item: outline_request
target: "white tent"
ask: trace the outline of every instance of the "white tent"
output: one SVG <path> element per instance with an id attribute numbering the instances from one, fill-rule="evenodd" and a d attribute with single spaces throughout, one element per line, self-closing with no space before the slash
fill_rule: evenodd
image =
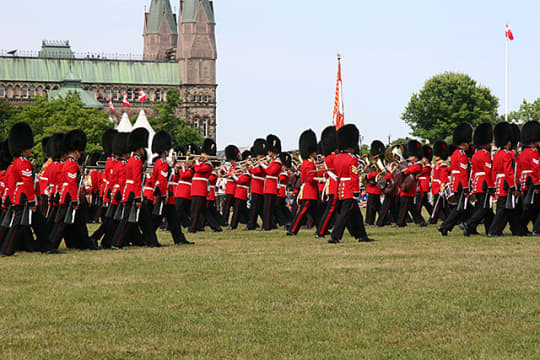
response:
<path id="1" fill-rule="evenodd" d="M 121 120 L 116 128 L 117 131 L 126 133 L 131 131 L 133 127 L 130 120 L 129 119 L 128 114 L 124 112 L 122 116 Z"/>
<path id="2" fill-rule="evenodd" d="M 152 156 L 151 146 L 155 132 L 151 126 L 145 114 L 144 110 L 141 110 L 137 119 L 134 125 L 133 124 L 133 129 L 142 128 L 146 129 L 148 131 L 149 135 L 149 140 L 147 150 L 149 155 L 149 162 L 151 162 Z"/>

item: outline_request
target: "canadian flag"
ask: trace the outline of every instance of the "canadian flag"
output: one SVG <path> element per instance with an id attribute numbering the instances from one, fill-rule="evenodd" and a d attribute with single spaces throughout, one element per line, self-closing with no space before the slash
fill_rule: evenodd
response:
<path id="1" fill-rule="evenodd" d="M 508 25 L 509 24 L 506 24 L 505 31 L 505 37 L 510 40 L 514 40 L 514 37 L 512 32 Z"/>
<path id="2" fill-rule="evenodd" d="M 146 101 L 146 97 L 147 98 L 145 93 L 144 93 L 143 89 L 141 89 L 139 95 L 138 100 L 139 102 L 143 102 Z"/>
<path id="3" fill-rule="evenodd" d="M 127 94 L 124 94 L 123 101 L 123 105 L 124 107 L 128 107 L 129 109 L 130 105 Z"/>
<path id="4" fill-rule="evenodd" d="M 111 95 L 108 102 L 109 104 L 109 109 L 111 113 L 114 113 L 114 107 L 112 99 L 112 95 Z"/>

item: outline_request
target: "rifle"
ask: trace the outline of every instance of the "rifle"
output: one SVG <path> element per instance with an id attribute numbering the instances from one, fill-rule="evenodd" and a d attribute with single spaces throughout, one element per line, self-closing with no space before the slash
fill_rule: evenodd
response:
<path id="1" fill-rule="evenodd" d="M 527 210 L 531 206 L 534 204 L 534 185 L 532 180 L 531 177 L 527 177 L 526 183 L 528 187 L 528 189 L 525 196 L 523 200 L 523 210 Z"/>
<path id="2" fill-rule="evenodd" d="M 80 177 L 78 185 L 77 194 L 75 201 L 76 202 L 78 203 L 80 198 L 81 193 L 81 189 L 83 185 L 84 177 L 84 175 L 89 157 L 89 155 L 87 155 L 85 160 L 80 171 L 79 172 L 79 177 Z M 72 205 L 74 200 L 70 200 L 70 204 L 68 206 L 64 220 L 65 225 L 66 224 L 72 224 L 75 222 L 76 210 Z"/>
<path id="3" fill-rule="evenodd" d="M 503 187 L 504 190 L 507 191 L 506 201 L 505 202 L 505 209 L 511 210 L 515 209 L 515 199 L 512 188 L 511 189 L 506 181 L 505 180 Z"/>
<path id="4" fill-rule="evenodd" d="M 129 223 L 137 223 L 139 220 L 140 213 L 140 209 L 136 205 L 136 198 L 135 198 L 132 205 L 128 220 Z M 146 164 L 145 164 L 142 171 L 141 188 L 141 203 L 143 200 L 144 189 L 146 182 L 146 178 L 145 174 L 146 168 Z"/>

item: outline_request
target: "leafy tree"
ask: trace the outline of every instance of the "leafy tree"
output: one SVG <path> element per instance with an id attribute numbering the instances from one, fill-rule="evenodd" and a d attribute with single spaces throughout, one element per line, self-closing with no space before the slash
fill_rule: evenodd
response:
<path id="1" fill-rule="evenodd" d="M 528 121 L 540 121 L 540 97 L 533 102 L 531 104 L 524 99 L 522 104 L 520 106 L 519 110 L 508 113 L 508 121 L 514 121 L 518 123 L 524 123 Z M 501 120 L 504 120 L 504 115 L 501 115 Z"/>
<path id="2" fill-rule="evenodd" d="M 413 94 L 401 118 L 412 128 L 412 135 L 429 140 L 432 143 L 439 139 L 443 139 L 451 135 L 458 124 L 463 122 L 470 123 L 473 127 L 483 122 L 496 122 L 498 100 L 488 88 L 479 85 L 466 74 L 446 72 L 435 76 L 427 80 L 420 92 Z"/>
<path id="3" fill-rule="evenodd" d="M 199 129 L 187 123 L 182 119 L 178 118 L 175 114 L 178 107 L 181 102 L 179 91 L 175 89 L 172 89 L 167 92 L 166 102 L 157 104 L 153 108 L 156 112 L 156 116 L 149 116 L 148 119 L 153 129 L 157 132 L 163 130 L 168 132 L 171 136 L 172 143 L 173 147 L 193 143 L 200 145 L 203 141 Z"/>
<path id="4" fill-rule="evenodd" d="M 101 142 L 102 135 L 105 130 L 113 127 L 113 123 L 110 122 L 106 113 L 98 109 L 91 109 L 83 108 L 84 104 L 76 93 L 70 93 L 64 98 L 55 99 L 50 101 L 45 97 L 37 97 L 33 103 L 22 106 L 13 111 L 7 121 L 2 123 L 2 133 L 5 135 L 14 124 L 23 121 L 28 123 L 32 128 L 34 135 L 35 144 L 33 151 L 36 156 L 38 165 L 43 162 L 43 153 L 41 145 L 41 141 L 44 137 L 53 135 L 58 132 L 66 132 L 78 128 L 83 130 L 86 134 L 88 138 L 86 150 L 87 153 L 98 151 L 102 151 Z"/>

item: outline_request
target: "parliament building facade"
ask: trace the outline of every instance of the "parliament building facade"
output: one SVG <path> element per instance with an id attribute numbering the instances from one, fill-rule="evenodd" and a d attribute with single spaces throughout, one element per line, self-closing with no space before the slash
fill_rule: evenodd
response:
<path id="1" fill-rule="evenodd" d="M 178 89 L 182 101 L 177 110 L 177 116 L 198 127 L 203 137 L 216 138 L 216 65 L 217 53 L 215 35 L 215 20 L 212 0 L 180 0 L 178 16 L 172 12 L 170 0 L 152 0 L 149 9 L 145 14 L 143 35 L 144 47 L 142 58 L 134 59 L 130 56 L 78 55 L 73 52 L 68 41 L 43 41 L 41 50 L 37 54 L 12 51 L 0 53 L 0 98 L 6 99 L 13 104 L 31 103 L 33 96 L 44 96 L 50 91 L 60 90 L 67 83 L 79 82 L 82 89 L 94 95 L 97 101 L 107 112 L 111 96 L 118 120 L 124 111 L 129 114 L 142 109 L 152 114 L 152 104 L 165 101 L 167 90 Z M 147 94 L 147 100 L 141 104 L 137 100 L 141 89 Z M 124 94 L 128 97 L 131 108 L 122 107 Z"/>

